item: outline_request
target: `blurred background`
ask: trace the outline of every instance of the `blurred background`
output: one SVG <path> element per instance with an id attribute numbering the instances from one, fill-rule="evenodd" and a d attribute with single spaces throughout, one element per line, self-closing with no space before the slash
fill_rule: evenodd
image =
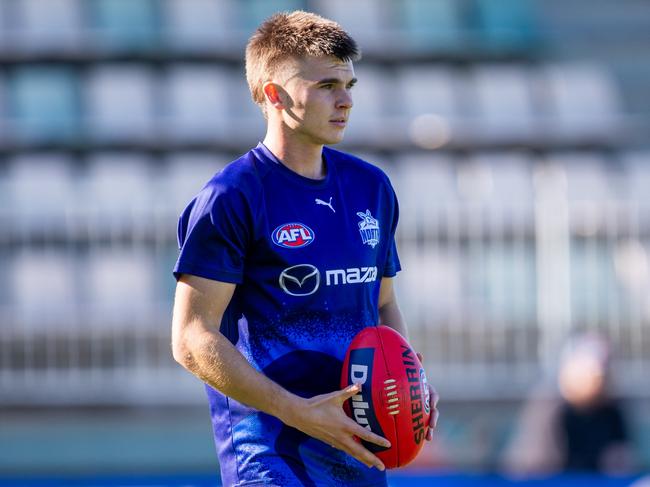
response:
<path id="1" fill-rule="evenodd" d="M 216 482 L 218 471 L 202 384 L 173 362 L 169 348 L 177 217 L 189 200 L 216 171 L 264 138 L 264 120 L 249 96 L 243 68 L 244 43 L 260 21 L 278 10 L 308 9 L 339 21 L 360 43 L 365 56 L 356 66 L 355 106 L 344 143 L 339 146 L 381 166 L 390 176 L 400 199 L 401 215 L 398 244 L 404 270 L 397 279 L 398 293 L 416 347 L 423 353 L 429 378 L 442 396 L 438 434 L 406 474 L 426 479 L 457 475 L 497 486 L 493 473 L 505 476 L 557 475 L 567 462 L 523 459 L 541 453 L 570 454 L 567 440 L 552 448 L 525 444 L 553 428 L 525 429 L 571 401 L 556 379 L 566 361 L 568 339 L 585 333 L 605 346 L 587 346 L 603 369 L 583 368 L 573 374 L 582 385 L 597 376 L 625 422 L 624 453 L 593 471 L 618 474 L 619 485 L 629 485 L 650 463 L 650 2 L 641 0 L 0 0 L 0 299 L 0 483 L 92 475 L 204 475 L 198 482 Z"/>

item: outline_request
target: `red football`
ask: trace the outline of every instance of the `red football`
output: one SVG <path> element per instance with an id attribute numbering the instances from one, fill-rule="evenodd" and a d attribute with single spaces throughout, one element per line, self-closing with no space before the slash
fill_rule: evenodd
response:
<path id="1" fill-rule="evenodd" d="M 397 332 L 388 326 L 377 326 L 363 329 L 354 337 L 347 350 L 343 365 L 341 381 L 342 389 L 354 383 L 361 384 L 361 391 L 344 404 L 345 412 L 360 425 L 389 440 L 392 446 L 388 449 L 363 441 L 364 446 L 380 458 L 387 468 L 394 468 L 406 465 L 416 457 L 425 442 L 426 430 L 431 413 L 429 391 L 424 370 L 416 354 L 406 340 Z"/>

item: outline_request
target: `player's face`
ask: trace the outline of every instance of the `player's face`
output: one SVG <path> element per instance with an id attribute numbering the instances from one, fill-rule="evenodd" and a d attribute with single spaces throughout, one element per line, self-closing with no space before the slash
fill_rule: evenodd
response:
<path id="1" fill-rule="evenodd" d="M 307 57 L 296 60 L 293 64 L 293 75 L 282 85 L 288 98 L 283 115 L 284 122 L 290 129 L 293 135 L 307 143 L 321 145 L 338 143 L 342 140 L 352 106 L 351 90 L 356 81 L 352 61 L 342 61 L 333 57 Z"/>

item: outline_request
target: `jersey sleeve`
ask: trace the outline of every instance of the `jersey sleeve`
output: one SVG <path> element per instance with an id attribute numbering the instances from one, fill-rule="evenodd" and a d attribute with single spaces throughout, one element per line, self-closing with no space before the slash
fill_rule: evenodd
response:
<path id="1" fill-rule="evenodd" d="M 399 207 L 397 197 L 391 184 L 388 181 L 389 195 L 389 199 L 391 207 L 391 211 L 392 217 L 388 245 L 388 250 L 386 262 L 383 273 L 383 277 L 393 277 L 401 270 L 401 266 L 397 250 L 395 238 L 399 216 Z"/>
<path id="2" fill-rule="evenodd" d="M 242 283 L 245 256 L 250 234 L 250 212 L 245 198 L 242 193 L 231 187 L 224 186 L 211 182 L 193 199 L 181 215 L 178 224 L 178 241 L 180 252 L 173 271 L 177 280 L 183 273 L 220 281 L 238 284 Z"/>

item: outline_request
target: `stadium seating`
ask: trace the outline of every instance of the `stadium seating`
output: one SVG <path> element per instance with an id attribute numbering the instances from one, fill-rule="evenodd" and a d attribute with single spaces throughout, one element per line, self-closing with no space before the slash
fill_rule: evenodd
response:
<path id="1" fill-rule="evenodd" d="M 124 65 L 110 65 L 93 68 L 88 75 L 86 88 L 87 92 L 88 106 L 87 120 L 89 131 L 89 136 L 98 141 L 138 141 L 149 139 L 153 136 L 157 102 L 155 98 L 155 78 L 153 72 L 147 67 Z"/>
<path id="2" fill-rule="evenodd" d="M 143 248 L 122 247 L 114 246 L 112 247 L 94 247 L 89 251 L 85 269 L 87 281 L 86 305 L 89 311 L 88 325 L 95 328 L 100 335 L 106 335 L 127 329 L 134 329 L 133 335 L 137 336 L 144 332 L 143 327 L 154 324 L 147 317 L 155 305 L 155 293 L 159 286 L 154 280 L 154 260 L 152 254 Z"/>
<path id="3" fill-rule="evenodd" d="M 4 26 L 7 22 L 7 0 L 0 0 L 0 25 Z M 8 40 L 7 39 L 7 29 L 0 29 L 0 53 L 4 53 L 7 48 L 7 44 Z"/>
<path id="4" fill-rule="evenodd" d="M 10 220 L 10 226 L 13 230 L 9 235 L 14 234 L 20 238 L 30 240 L 34 235 L 46 240 L 57 238 L 65 238 L 70 228 L 72 212 L 80 204 L 77 187 L 74 180 L 71 160 L 68 156 L 46 154 L 40 155 L 25 154 L 14 156 L 8 161 L 6 176 L 7 189 L 6 198 L 9 210 L 5 213 Z"/>
<path id="5" fill-rule="evenodd" d="M 538 34 L 535 21 L 538 17 L 534 13 L 533 1 L 529 0 L 501 0 L 497 2 L 489 0 L 476 0 L 476 17 L 482 34 L 489 48 L 497 52 L 504 50 L 508 52 L 516 51 L 523 52 L 528 51 L 536 46 Z"/>
<path id="6" fill-rule="evenodd" d="M 397 89 L 400 94 L 401 107 L 407 117 L 411 119 L 421 115 L 432 114 L 440 116 L 452 124 L 458 120 L 459 116 L 458 98 L 455 87 L 457 76 L 454 71 L 445 66 L 425 65 L 423 66 L 407 66 L 397 70 Z"/>
<path id="7" fill-rule="evenodd" d="M 531 221 L 534 198 L 533 173 L 533 161 L 525 152 L 496 152 L 494 153 L 477 153 L 466 158 L 465 163 L 470 169 L 469 174 L 485 180 L 478 184 L 469 184 L 467 197 L 478 199 L 484 207 L 499 212 L 504 216 L 513 218 L 519 213 L 524 212 L 526 217 L 518 221 L 517 226 Z"/>
<path id="8" fill-rule="evenodd" d="M 535 115 L 528 73 L 526 69 L 515 65 L 479 65 L 471 72 L 471 90 L 469 94 L 475 96 L 472 100 L 472 118 L 471 133 L 473 137 L 490 142 L 525 143 L 533 141 L 536 135 L 535 124 Z"/>
<path id="9" fill-rule="evenodd" d="M 230 45 L 229 40 L 229 30 L 235 21 L 234 16 L 235 10 L 232 4 L 233 0 L 221 0 L 217 2 L 213 0 L 185 0 L 180 2 L 175 0 L 165 0 L 165 20 L 167 27 L 165 39 L 172 49 L 183 52 L 225 52 Z"/>
<path id="10" fill-rule="evenodd" d="M 196 66 L 179 64 L 171 68 L 167 74 L 163 87 L 165 92 L 162 99 L 167 101 L 167 108 L 162 130 L 166 138 L 186 142 L 209 141 L 222 140 L 227 129 L 229 116 L 228 107 L 230 88 L 233 84 L 228 72 L 224 70 L 207 66 Z"/>
<path id="11" fill-rule="evenodd" d="M 79 86 L 75 73 L 71 68 L 63 66 L 53 66 L 36 65 L 17 68 L 11 75 L 9 85 L 9 93 L 13 107 L 13 118 L 8 118 L 11 124 L 10 129 L 19 140 L 37 142 L 57 140 L 70 140 L 76 137 L 79 126 Z"/>
<path id="12" fill-rule="evenodd" d="M 48 249 L 44 250 L 26 247 L 17 250 L 12 256 L 8 274 L 12 283 L 11 294 L 14 305 L 13 321 L 5 324 L 13 329 L 13 336 L 29 336 L 35 333 L 56 333 L 55 327 L 70 326 L 74 320 L 74 306 L 78 299 L 80 290 L 76 282 L 76 265 L 75 258 L 64 250 Z"/>
<path id="13" fill-rule="evenodd" d="M 439 0 L 435 1 L 419 0 L 400 0 L 394 4 L 396 8 L 395 15 L 397 22 L 397 30 L 403 34 L 401 42 L 407 52 L 432 52 L 436 53 L 455 52 L 462 50 L 466 40 L 458 2 L 451 0 Z"/>
<path id="14" fill-rule="evenodd" d="M 18 21 L 9 26 L 10 40 L 13 49 L 17 49 L 22 51 L 42 53 L 47 52 L 54 53 L 59 52 L 77 51 L 83 43 L 83 26 L 81 4 L 84 0 L 49 0 L 45 2 L 37 0 L 23 0 L 14 3 L 14 18 Z"/>
<path id="15" fill-rule="evenodd" d="M 622 154 L 621 158 L 624 174 L 624 183 L 623 187 L 626 195 L 631 198 L 634 203 L 644 210 L 650 210 L 650 202 L 648 198 L 648 188 L 650 188 L 650 152 L 646 150 L 640 150 L 636 151 L 630 151 Z"/>
<path id="16" fill-rule="evenodd" d="M 90 0 L 87 5 L 94 42 L 98 49 L 116 51 L 145 51 L 154 49 L 160 45 L 161 28 L 160 21 L 162 2 L 155 0 Z"/>
<path id="17" fill-rule="evenodd" d="M 88 222 L 91 238 L 95 239 L 110 238 L 118 238 L 125 235 L 133 235 L 136 239 L 151 233 L 155 223 L 152 217 L 154 210 L 151 206 L 154 194 L 154 174 L 150 159 L 138 154 L 110 153 L 96 153 L 88 159 L 87 166 L 80 182 L 81 186 L 79 193 L 82 197 L 83 219 Z"/>
<path id="18" fill-rule="evenodd" d="M 549 124 L 548 129 L 553 140 L 567 141 L 598 140 L 615 140 L 621 127 L 620 122 L 620 100 L 611 76 L 599 66 L 587 64 L 566 63 L 545 66 L 540 69 L 540 77 L 546 85 L 550 94 L 548 120 Z"/>

